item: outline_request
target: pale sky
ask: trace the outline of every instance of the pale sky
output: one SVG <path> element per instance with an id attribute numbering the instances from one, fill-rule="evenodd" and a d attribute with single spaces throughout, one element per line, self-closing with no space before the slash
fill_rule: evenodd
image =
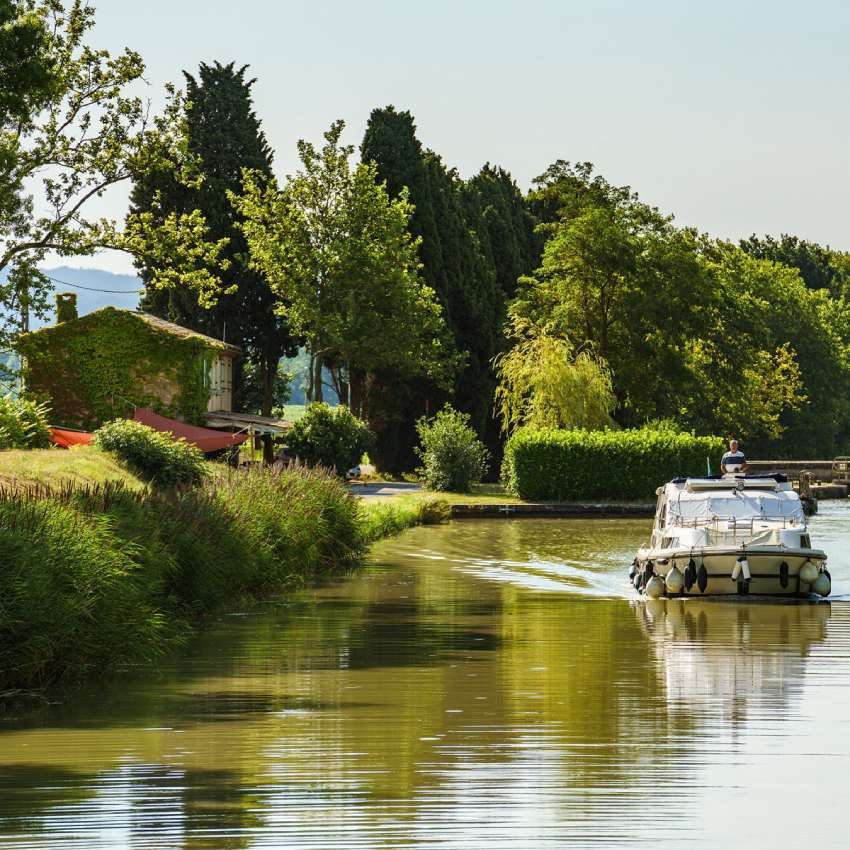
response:
<path id="1" fill-rule="evenodd" d="M 127 45 L 139 51 L 148 65 L 149 95 L 159 104 L 164 81 L 182 82 L 182 69 L 195 70 L 200 61 L 247 62 L 256 78 L 255 101 L 281 175 L 294 170 L 297 138 L 318 139 L 334 118 L 347 121 L 347 141 L 359 145 L 370 109 L 391 103 L 414 114 L 421 140 L 467 177 L 488 160 L 508 168 L 523 189 L 555 159 L 590 160 L 613 183 L 631 185 L 645 200 L 675 214 L 677 221 L 725 238 L 784 231 L 850 251 L 848 140 L 850 136 L 850 4 L 835 0 L 746 2 L 675 0 L 562 0 L 431 0 L 415 3 L 398 0 L 280 0 L 144 0 L 95 0 L 97 25 L 90 42 L 115 51 Z M 75 263 L 121 271 L 132 269 L 127 258 L 102 255 Z M 103 202 L 104 213 L 122 216 L 126 199 L 120 193 Z"/>

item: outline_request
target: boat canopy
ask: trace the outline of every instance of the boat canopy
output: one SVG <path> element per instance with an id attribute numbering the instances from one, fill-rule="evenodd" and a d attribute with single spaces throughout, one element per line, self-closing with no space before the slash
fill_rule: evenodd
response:
<path id="1" fill-rule="evenodd" d="M 675 492 L 668 494 L 668 513 L 671 519 L 678 517 L 686 520 L 739 519 L 761 518 L 766 519 L 787 519 L 791 518 L 804 522 L 804 517 L 802 505 L 796 493 L 792 491 L 782 490 L 772 491 L 741 491 L 730 489 L 723 491 L 705 492 L 694 492 L 678 488 Z"/>

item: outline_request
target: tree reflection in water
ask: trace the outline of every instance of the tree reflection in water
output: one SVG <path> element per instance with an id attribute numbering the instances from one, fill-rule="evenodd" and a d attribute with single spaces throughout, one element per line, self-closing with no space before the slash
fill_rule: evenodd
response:
<path id="1" fill-rule="evenodd" d="M 836 646 L 847 650 L 850 619 L 839 612 L 830 624 L 830 605 L 772 605 L 671 601 L 648 605 L 628 598 L 624 567 L 647 528 L 642 521 L 486 521 L 415 530 L 376 548 L 373 568 L 306 593 L 295 603 L 265 606 L 247 616 L 224 618 L 164 669 L 90 688 L 59 705 L 0 726 L 0 779 L 7 792 L 0 796 L 0 845 L 19 847 L 482 847 L 681 846 L 712 846 L 712 823 L 701 820 L 703 791 L 754 729 L 772 741 L 800 730 L 809 656 L 840 620 Z M 844 667 L 829 679 L 836 688 L 850 680 Z M 748 788 L 748 806 L 759 803 L 759 789 Z M 664 800 L 664 818 L 657 817 L 659 796 Z"/>

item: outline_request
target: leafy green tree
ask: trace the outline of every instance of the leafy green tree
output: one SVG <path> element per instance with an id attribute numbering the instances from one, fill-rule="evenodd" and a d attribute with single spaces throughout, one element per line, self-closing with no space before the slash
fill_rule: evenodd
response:
<path id="1" fill-rule="evenodd" d="M 785 429 L 782 419 L 790 412 L 798 410 L 806 400 L 800 370 L 793 351 L 788 343 L 779 346 L 772 352 L 764 350 L 736 350 L 734 360 L 729 360 L 729 352 L 715 340 L 696 339 L 687 345 L 688 364 L 694 378 L 694 394 L 689 400 L 683 399 L 682 416 L 704 431 L 719 434 L 736 435 L 739 439 L 756 441 L 781 437 Z"/>
<path id="2" fill-rule="evenodd" d="M 50 54 L 50 32 L 48 14 L 56 8 L 56 4 L 38 4 L 30 0 L 0 0 L 0 120 L 4 128 L 12 122 L 27 121 L 50 98 L 58 71 Z"/>
<path id="3" fill-rule="evenodd" d="M 362 163 L 352 169 L 349 161 L 354 149 L 339 142 L 345 125 L 338 120 L 325 135 L 325 144 L 320 150 L 307 141 L 298 142 L 301 169 L 280 188 L 273 182 L 246 170 L 243 196 L 230 195 L 243 218 L 242 227 L 250 250 L 251 266 L 266 277 L 277 299 L 276 308 L 307 341 L 312 360 L 310 401 L 322 401 L 322 368 L 327 366 L 337 373 L 342 402 L 358 412 L 364 408 L 365 374 L 387 368 L 402 376 L 427 375 L 437 381 L 449 381 L 453 367 L 453 354 L 444 341 L 442 314 L 433 292 L 418 276 L 417 244 L 407 229 L 412 210 L 405 193 L 393 201 L 377 179 L 374 164 Z"/>
<path id="4" fill-rule="evenodd" d="M 848 278 L 846 263 L 842 262 L 842 254 L 824 246 L 787 234 L 781 234 L 778 238 L 768 235 L 760 238 L 754 234 L 749 239 L 739 241 L 740 247 L 748 254 L 758 259 L 770 260 L 798 270 L 807 288 L 828 290 L 835 297 L 848 294 L 846 286 Z"/>
<path id="5" fill-rule="evenodd" d="M 803 456 L 834 453 L 848 433 L 847 306 L 826 288 L 806 288 L 796 267 L 751 256 L 744 250 L 674 226 L 670 217 L 643 203 L 629 187 L 612 187 L 586 163 L 575 165 L 558 161 L 540 178 L 531 203 L 542 222 L 538 231 L 547 239 L 539 271 L 522 279 L 510 312 L 541 334 L 556 335 L 579 349 L 586 344 L 609 365 L 618 402 L 615 417 L 621 425 L 639 425 L 648 420 L 670 418 L 699 432 L 746 434 L 750 451 L 780 455 L 787 452 Z"/>
<path id="6" fill-rule="evenodd" d="M 119 232 L 112 221 L 87 219 L 84 215 L 88 201 L 138 172 L 154 167 L 167 154 L 179 154 L 179 98 L 173 97 L 163 115 L 152 119 L 142 98 L 127 95 L 127 89 L 142 78 L 145 67 L 138 53 L 128 50 L 117 56 L 87 46 L 83 39 L 94 22 L 94 9 L 77 0 L 66 6 L 59 0 L 38 0 L 25 7 L 45 21 L 46 39 L 39 54 L 51 70 L 51 82 L 29 111 L 3 127 L 4 167 L 0 173 L 0 195 L 7 200 L 0 222 L 0 271 L 14 260 L 38 261 L 50 249 L 64 255 L 88 254 L 100 248 L 114 248 L 133 252 L 144 249 L 161 261 L 165 251 L 174 252 L 180 260 L 199 254 L 214 260 L 215 244 L 199 244 L 195 237 L 204 232 L 199 215 L 176 216 L 163 223 L 163 231 L 153 234 L 143 221 L 132 220 L 127 231 Z M 192 282 L 201 289 L 210 283 L 204 269 L 193 272 Z M 38 186 L 42 210 L 38 211 L 28 190 Z"/>
<path id="7" fill-rule="evenodd" d="M 702 309 L 703 331 L 686 346 L 686 358 L 693 377 L 691 385 L 682 393 L 680 414 L 691 426 L 711 431 L 749 435 L 748 446 L 752 452 L 782 456 L 834 455 L 840 448 L 850 425 L 850 372 L 847 361 L 845 308 L 824 290 L 807 289 L 797 270 L 771 261 L 755 259 L 736 246 L 722 243 L 705 243 L 702 261 L 713 285 L 713 302 Z"/>
<path id="8" fill-rule="evenodd" d="M 236 380 L 237 400 L 243 405 L 249 405 L 268 417 L 279 402 L 278 363 L 282 357 L 295 355 L 298 343 L 284 318 L 274 310 L 275 299 L 264 276 L 249 266 L 247 245 L 227 193 L 241 191 L 243 169 L 251 169 L 259 178 L 268 179 L 272 173 L 272 153 L 253 108 L 251 90 L 254 81 L 246 77 L 247 66 L 239 67 L 217 63 L 201 64 L 197 78 L 185 72 L 186 88 L 185 132 L 188 155 L 193 157 L 200 179 L 189 183 L 181 178 L 180 170 L 175 163 L 139 174 L 131 195 L 131 216 L 150 211 L 157 217 L 172 214 L 184 215 L 198 210 L 208 229 L 208 238 L 226 243 L 219 255 L 221 261 L 212 270 L 220 293 L 212 307 L 193 287 L 184 285 L 165 289 L 149 288 L 141 306 L 156 314 L 244 348 L 243 370 Z M 144 283 L 150 284 L 157 273 L 142 256 L 137 264 Z"/>
<path id="9" fill-rule="evenodd" d="M 611 368 L 618 405 L 614 415 L 620 424 L 631 425 L 655 418 L 663 418 L 674 412 L 678 391 L 688 374 L 682 353 L 684 342 L 700 332 L 701 308 L 710 297 L 710 283 L 699 261 L 699 238 L 692 231 L 675 229 L 670 218 L 644 203 L 627 187 L 613 187 L 600 177 L 593 177 L 591 165 L 559 162 L 540 178 L 533 202 L 544 220 L 539 229 L 546 240 L 540 268 L 531 276 L 521 278 L 511 313 L 532 325 L 567 340 L 579 350 L 587 346 Z"/>
<path id="10" fill-rule="evenodd" d="M 94 9 L 79 0 L 25 0 L 0 4 L 0 234 L 0 273 L 14 266 L 19 285 L 27 276 L 26 292 L 17 284 L 4 290 L 0 310 L 8 318 L 28 302 L 36 306 L 46 293 L 47 281 L 31 272 L 50 250 L 63 255 L 86 255 L 104 247 L 145 255 L 158 280 L 164 284 L 183 278 L 202 291 L 212 284 L 207 267 L 216 262 L 221 245 L 209 239 L 202 218 L 196 211 L 170 216 L 157 223 L 144 215 L 131 218 L 123 231 L 111 221 L 88 218 L 89 201 L 135 174 L 157 166 L 166 157 L 181 158 L 180 99 L 172 93 L 164 113 L 152 118 L 144 101 L 127 91 L 141 80 L 145 68 L 139 55 L 129 49 L 116 56 L 86 45 L 86 36 L 94 23 Z M 189 167 L 182 174 L 189 180 Z"/>
<path id="11" fill-rule="evenodd" d="M 58 76 L 55 60 L 50 51 L 49 6 L 14 0 L 0 0 L 0 218 L 5 218 L 15 213 L 21 203 L 21 182 L 14 173 L 16 159 L 20 154 L 20 138 L 17 127 L 30 125 L 36 112 L 40 111 L 50 98 Z"/>
<path id="12" fill-rule="evenodd" d="M 5 310 L 0 316 L 0 351 L 11 349 L 18 333 L 27 332 L 30 328 L 30 318 L 47 319 L 52 306 L 49 296 L 52 286 L 48 277 L 27 260 L 20 260 L 10 266 L 5 281 L 0 281 L 0 304 L 4 304 Z"/>

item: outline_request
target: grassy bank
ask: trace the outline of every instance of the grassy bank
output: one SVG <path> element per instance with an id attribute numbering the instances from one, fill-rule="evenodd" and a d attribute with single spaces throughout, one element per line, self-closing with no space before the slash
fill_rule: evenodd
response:
<path id="1" fill-rule="evenodd" d="M 141 489 L 144 485 L 137 477 L 122 467 L 115 458 L 90 446 L 79 446 L 69 450 L 48 449 L 38 450 L 20 450 L 0 451 L 0 487 L 7 488 L 36 484 L 60 487 L 70 483 L 86 486 L 116 481 L 133 490 Z"/>
<path id="2" fill-rule="evenodd" d="M 320 472 L 301 469 L 240 472 L 219 471 L 202 486 L 179 492 L 155 492 L 127 473 L 93 448 L 82 452 L 28 452 L 47 468 L 43 483 L 21 459 L 0 455 L 0 474 L 5 476 L 0 499 L 0 691 L 40 689 L 57 682 L 151 660 L 184 640 L 198 620 L 248 599 L 276 593 L 319 576 L 358 564 L 370 542 L 414 524 L 443 518 L 434 501 L 415 499 L 392 505 L 363 506 L 338 479 Z"/>
<path id="3" fill-rule="evenodd" d="M 448 502 L 438 497 L 430 495 L 395 496 L 389 499 L 372 499 L 361 502 L 360 510 L 362 534 L 365 542 L 370 543 L 398 533 L 407 528 L 418 525 L 436 524 L 450 519 L 450 510 Z"/>

